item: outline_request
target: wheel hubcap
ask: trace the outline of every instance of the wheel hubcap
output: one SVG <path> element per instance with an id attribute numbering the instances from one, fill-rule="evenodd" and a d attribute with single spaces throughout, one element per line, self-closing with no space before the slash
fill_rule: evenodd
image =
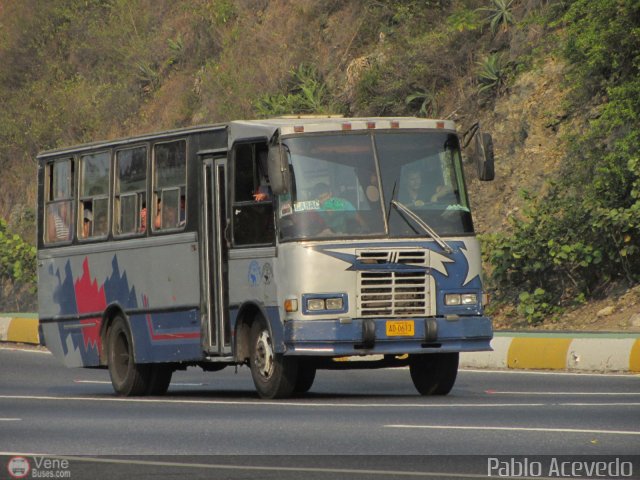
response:
<path id="1" fill-rule="evenodd" d="M 270 378 L 273 372 L 273 358 L 274 356 L 268 331 L 264 330 L 260 334 L 256 342 L 256 350 L 254 361 L 260 375 L 266 379 Z"/>

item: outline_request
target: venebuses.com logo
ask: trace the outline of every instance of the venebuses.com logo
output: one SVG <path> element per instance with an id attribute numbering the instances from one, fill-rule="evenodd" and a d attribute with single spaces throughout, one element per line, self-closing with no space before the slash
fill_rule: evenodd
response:
<path id="1" fill-rule="evenodd" d="M 71 472 L 69 469 L 69 461 L 66 459 L 61 459 L 42 457 L 34 457 L 30 459 L 20 456 L 15 456 L 10 458 L 7 464 L 7 470 L 11 478 L 19 479 L 30 478 L 71 478 Z"/>
<path id="2" fill-rule="evenodd" d="M 7 469 L 9 473 L 12 478 L 24 478 L 30 473 L 31 467 L 29 461 L 25 457 L 17 456 L 10 459 L 7 465 Z"/>

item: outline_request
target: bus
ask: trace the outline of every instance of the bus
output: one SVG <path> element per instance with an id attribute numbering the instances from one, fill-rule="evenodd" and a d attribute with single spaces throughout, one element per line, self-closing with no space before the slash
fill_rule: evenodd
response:
<path id="1" fill-rule="evenodd" d="M 412 118 L 313 118 L 295 117 L 197 126 L 43 152 L 38 155 L 38 289 L 39 319 L 46 347 L 68 367 L 107 368 L 116 394 L 123 396 L 165 394 L 174 371 L 197 365 L 206 371 L 248 365 L 259 397 L 283 398 L 308 392 L 319 369 L 407 367 L 416 390 L 423 395 L 447 395 L 455 383 L 460 352 L 491 350 L 492 322 L 484 313 L 486 295 L 483 291 L 479 242 L 475 235 L 463 171 L 462 147 L 470 144 L 480 180 L 493 179 L 493 147 L 490 134 L 474 129 L 475 143 L 458 134 L 453 121 Z"/>

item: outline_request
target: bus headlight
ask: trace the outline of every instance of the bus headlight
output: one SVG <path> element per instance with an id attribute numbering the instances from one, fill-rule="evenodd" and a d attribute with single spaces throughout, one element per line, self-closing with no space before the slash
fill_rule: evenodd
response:
<path id="1" fill-rule="evenodd" d="M 348 309 L 347 294 L 304 294 L 302 298 L 303 313 L 345 313 Z"/>
<path id="2" fill-rule="evenodd" d="M 473 293 L 467 293 L 463 294 L 445 294 L 445 306 L 463 306 L 476 305 L 478 302 L 478 298 L 477 294 Z"/>
<path id="3" fill-rule="evenodd" d="M 326 309 L 325 304 L 325 300 L 323 299 L 311 298 L 312 299 L 307 299 L 306 308 L 307 310 L 312 311 L 319 311 L 324 310 Z"/>
<path id="4" fill-rule="evenodd" d="M 325 301 L 327 310 L 342 310 L 344 305 L 343 298 L 339 297 L 337 298 L 327 298 Z"/>

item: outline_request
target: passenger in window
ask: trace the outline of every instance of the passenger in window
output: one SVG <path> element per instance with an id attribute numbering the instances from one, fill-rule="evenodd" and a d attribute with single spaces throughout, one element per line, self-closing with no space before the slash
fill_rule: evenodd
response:
<path id="1" fill-rule="evenodd" d="M 268 154 L 268 150 L 262 150 L 257 153 L 257 161 L 259 181 L 259 185 L 253 194 L 253 197 L 256 202 L 270 201 L 272 197 L 267 174 L 268 169 L 267 164 Z"/>
<path id="2" fill-rule="evenodd" d="M 421 172 L 414 170 L 414 171 L 409 172 L 407 180 L 407 197 L 403 203 L 407 203 L 408 206 L 424 206 L 427 201 L 423 185 Z"/>
<path id="3" fill-rule="evenodd" d="M 69 240 L 71 231 L 69 227 L 68 202 L 63 202 L 56 205 L 52 205 L 50 210 L 51 214 L 48 221 L 48 240 L 53 242 Z"/>
<path id="4" fill-rule="evenodd" d="M 186 204 L 185 195 L 181 195 L 180 198 L 180 203 L 179 222 L 179 226 L 184 226 L 186 221 Z"/>
<path id="5" fill-rule="evenodd" d="M 256 190 L 253 195 L 253 197 L 256 202 L 260 202 L 267 201 L 271 199 L 271 193 L 270 188 L 269 186 L 265 184 L 266 185 L 260 185 Z"/>
<path id="6" fill-rule="evenodd" d="M 315 185 L 313 189 L 313 193 L 318 202 L 321 217 L 324 228 L 319 234 L 324 235 L 331 233 L 349 233 L 362 232 L 367 230 L 367 224 L 350 201 L 340 197 L 334 196 L 329 186 L 322 182 Z"/>
<path id="7" fill-rule="evenodd" d="M 175 205 L 168 204 L 164 206 L 165 210 L 163 219 L 163 228 L 176 228 L 179 224 L 177 207 L 176 209 Z"/>
<path id="8" fill-rule="evenodd" d="M 140 212 L 140 226 L 139 231 L 142 233 L 146 231 L 147 223 L 147 211 L 146 204 L 147 203 L 143 202 L 141 211 Z"/>
<path id="9" fill-rule="evenodd" d="M 378 178 L 376 173 L 372 171 L 369 175 L 369 185 L 365 188 L 365 193 L 368 200 L 371 204 L 377 204 L 380 200 L 380 194 L 378 186 Z"/>
<path id="10" fill-rule="evenodd" d="M 93 236 L 103 236 L 107 235 L 108 231 L 108 215 L 106 211 L 96 210 L 95 220 L 93 223 Z"/>
<path id="11" fill-rule="evenodd" d="M 329 186 L 322 182 L 315 185 L 312 191 L 313 195 L 317 200 L 321 214 L 321 221 L 318 222 L 317 228 L 320 230 L 319 235 L 327 235 L 333 233 L 343 233 L 347 231 L 347 218 L 343 215 L 336 212 L 351 211 L 355 211 L 354 207 L 348 200 L 334 196 Z"/>
<path id="12" fill-rule="evenodd" d="M 159 197 L 157 201 L 156 214 L 154 218 L 154 225 L 153 225 L 155 229 L 159 229 L 162 228 L 162 202 L 160 198 Z"/>
<path id="13" fill-rule="evenodd" d="M 450 203 L 456 203 L 456 199 L 455 194 L 453 190 L 450 186 L 446 185 L 440 185 L 436 187 L 435 193 L 431 197 L 431 202 Z"/>
<path id="14" fill-rule="evenodd" d="M 313 192 L 314 197 L 317 199 L 321 210 L 328 211 L 355 211 L 355 207 L 347 200 L 339 197 L 335 197 L 327 184 L 322 182 L 315 185 Z"/>
<path id="15" fill-rule="evenodd" d="M 91 209 L 86 206 L 84 208 L 83 221 L 82 238 L 89 238 L 92 234 L 93 213 L 92 213 Z"/>

